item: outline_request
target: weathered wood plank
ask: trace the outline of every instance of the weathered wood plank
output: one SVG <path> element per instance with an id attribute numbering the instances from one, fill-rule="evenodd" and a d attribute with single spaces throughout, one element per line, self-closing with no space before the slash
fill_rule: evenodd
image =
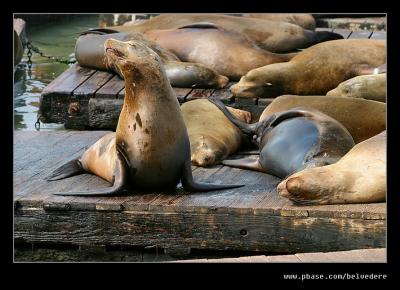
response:
<path id="1" fill-rule="evenodd" d="M 211 213 L 158 213 L 154 212 L 76 211 L 54 211 L 32 210 L 21 208 L 15 211 L 15 219 L 14 234 L 16 241 L 31 242 L 45 242 L 88 245 L 126 245 L 137 246 L 156 245 L 162 248 L 181 247 L 200 249 L 209 249 L 284 252 L 292 253 L 308 251 L 322 251 L 345 250 L 373 247 L 385 247 L 385 221 L 379 220 L 370 221 L 356 220 L 344 222 L 332 219 L 318 218 L 305 218 L 282 217 L 267 215 L 251 215 Z M 246 232 L 242 232 L 245 226 Z"/>
<path id="2" fill-rule="evenodd" d="M 113 77 L 95 93 L 95 97 L 98 98 L 115 99 L 117 98 L 120 91 L 124 89 L 124 81 L 117 75 L 113 75 Z"/>
<path id="3" fill-rule="evenodd" d="M 190 95 L 189 95 L 185 98 L 185 102 L 188 101 L 197 99 L 208 98 L 214 94 L 215 89 L 193 89 L 193 90 Z"/>
<path id="4" fill-rule="evenodd" d="M 95 73 L 88 78 L 85 82 L 75 89 L 73 90 L 73 94 L 76 96 L 81 96 L 79 95 L 91 97 L 94 96 L 95 92 L 97 91 L 104 85 L 112 78 L 113 78 L 113 74 L 111 74 L 108 72 L 100 71 L 96 71 Z"/>
<path id="5" fill-rule="evenodd" d="M 88 103 L 88 124 L 91 128 L 102 129 L 115 130 L 118 122 L 119 117 L 123 104 L 123 99 L 105 99 L 91 98 Z"/>

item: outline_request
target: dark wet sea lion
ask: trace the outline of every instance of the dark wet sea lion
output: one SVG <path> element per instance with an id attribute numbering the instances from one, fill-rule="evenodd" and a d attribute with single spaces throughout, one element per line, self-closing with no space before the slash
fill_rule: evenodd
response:
<path id="1" fill-rule="evenodd" d="M 106 195 L 119 194 L 123 191 L 131 188 L 145 190 L 167 190 L 175 188 L 180 180 L 185 190 L 196 192 L 238 187 L 242 185 L 220 185 L 194 182 L 192 175 L 190 157 L 190 145 L 187 131 L 178 102 L 167 78 L 161 59 L 152 49 L 140 42 L 136 41 L 123 42 L 109 38 L 105 43 L 107 61 L 116 66 L 123 75 L 125 80 L 125 92 L 124 103 L 119 117 L 116 133 L 107 134 L 88 149 L 79 160 L 73 160 L 55 171 L 47 180 L 55 180 L 78 174 L 85 171 L 92 172 L 114 184 L 111 187 L 84 192 L 70 192 L 54 193 L 60 195 Z"/>
<path id="2" fill-rule="evenodd" d="M 217 88 L 223 88 L 229 82 L 228 78 L 219 74 L 214 70 L 198 63 L 181 62 L 179 58 L 169 51 L 161 47 L 154 42 L 146 39 L 141 33 L 116 33 L 116 31 L 108 29 L 97 29 L 83 32 L 76 42 L 75 51 L 75 56 L 78 62 L 82 66 L 102 70 L 111 70 L 122 76 L 118 69 L 112 65 L 107 65 L 107 59 L 104 50 L 104 44 L 107 39 L 112 38 L 122 41 L 127 41 L 131 40 L 140 41 L 148 46 L 158 54 L 164 63 L 168 79 L 173 87 L 179 87 Z"/>
<path id="3" fill-rule="evenodd" d="M 226 117 L 216 106 L 207 99 L 198 99 L 187 102 L 181 105 L 182 114 L 188 131 L 191 147 L 191 160 L 193 165 L 205 167 L 211 166 L 220 162 L 230 155 L 236 152 L 241 147 L 243 136 L 240 130 L 231 122 Z M 251 113 L 246 111 L 236 109 L 228 107 L 226 108 L 237 118 L 243 122 L 249 123 L 251 119 Z"/>
<path id="4" fill-rule="evenodd" d="M 264 110 L 259 119 L 261 121 L 276 113 L 292 109 L 296 107 L 303 106 L 313 108 L 331 117 L 339 122 L 347 129 L 354 139 L 355 143 L 358 143 L 374 136 L 386 129 L 386 104 L 379 102 L 370 100 L 329 96 L 305 96 L 286 95 L 275 98 Z"/>
<path id="5" fill-rule="evenodd" d="M 220 27 L 228 31 L 238 32 L 257 44 L 260 48 L 273 52 L 286 52 L 293 51 L 300 48 L 305 48 L 320 42 L 344 38 L 340 35 L 332 32 L 320 31 L 316 32 L 304 29 L 297 25 L 285 22 L 243 17 L 232 16 L 220 14 L 175 14 L 161 14 L 137 25 L 123 26 L 114 26 L 111 28 L 120 31 L 126 31 L 145 32 L 150 30 L 169 29 L 174 29 L 200 22 L 208 22 Z"/>
<path id="6" fill-rule="evenodd" d="M 334 89 L 330 91 L 325 95 L 329 96 L 334 96 L 355 98 L 359 98 L 373 100 L 386 103 L 386 72 L 381 74 L 363 75 L 352 78 L 345 81 L 341 83 Z"/>
<path id="7" fill-rule="evenodd" d="M 180 60 L 190 62 L 201 63 L 213 69 L 232 80 L 238 80 L 245 74 L 252 69 L 273 63 L 290 61 L 297 53 L 285 54 L 280 54 L 272 53 L 258 47 L 256 44 L 237 32 L 227 31 L 215 26 L 202 26 L 194 25 L 179 29 L 157 30 L 146 31 L 144 34 L 147 38 L 155 42 L 162 47 L 177 55 Z"/>
<path id="8" fill-rule="evenodd" d="M 299 204 L 313 205 L 320 204 L 334 204 L 367 203 L 381 202 L 386 201 L 386 131 L 381 133 L 356 145 L 335 164 L 314 168 L 309 168 L 292 175 L 287 178 L 280 183 L 277 188 L 279 194 Z"/>
<path id="9" fill-rule="evenodd" d="M 311 14 L 299 13 L 250 13 L 248 14 L 243 14 L 244 17 L 256 18 L 275 21 L 281 21 L 290 23 L 295 24 L 302 27 L 303 28 L 309 30 L 315 30 L 316 26 L 316 22 L 314 18 Z"/>
<path id="10" fill-rule="evenodd" d="M 258 160 L 250 159 L 224 160 L 222 163 L 229 166 L 260 171 L 282 178 L 286 177 L 305 168 L 317 167 L 334 163 L 350 150 L 354 145 L 353 139 L 345 127 L 332 118 L 312 108 L 305 108 L 300 107 L 274 114 L 267 119 L 253 124 L 247 124 L 233 117 L 226 109 L 222 102 L 216 100 L 212 100 L 233 123 L 237 126 L 256 143 L 260 150 L 260 155 Z"/>
<path id="11" fill-rule="evenodd" d="M 343 40 L 334 40 L 318 44 L 306 49 L 298 54 L 288 62 L 272 64 L 252 70 L 242 77 L 238 83 L 231 87 L 232 95 L 239 97 L 274 97 L 285 94 L 304 95 L 324 95 L 330 90 L 335 88 L 340 83 L 359 74 L 360 67 L 364 68 L 367 66 L 373 68 L 386 62 L 386 52 L 385 41 L 381 40 L 363 39 L 347 39 Z"/>

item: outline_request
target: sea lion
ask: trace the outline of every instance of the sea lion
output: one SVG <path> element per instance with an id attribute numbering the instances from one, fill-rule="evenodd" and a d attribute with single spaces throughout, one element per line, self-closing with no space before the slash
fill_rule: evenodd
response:
<path id="1" fill-rule="evenodd" d="M 252 69 L 260 67 L 269 64 L 288 61 L 294 57 L 297 53 L 283 54 L 272 53 L 258 47 L 256 44 L 237 32 L 227 31 L 212 25 L 206 27 L 195 25 L 179 29 L 157 30 L 151 30 L 144 33 L 145 37 L 155 42 L 162 47 L 177 55 L 180 60 L 190 62 L 201 63 L 213 69 L 222 75 L 227 76 L 229 79 L 237 81 L 242 76 Z"/>
<path id="2" fill-rule="evenodd" d="M 279 194 L 284 197 L 288 198 L 296 203 L 308 205 L 325 204 L 371 203 L 378 202 L 382 202 L 386 200 L 386 131 L 379 134 L 356 145 L 345 155 L 340 160 L 334 164 L 316 168 L 309 168 L 292 175 L 287 178 L 280 183 L 277 188 Z"/>
<path id="3" fill-rule="evenodd" d="M 242 77 L 238 83 L 231 87 L 231 91 L 234 96 L 241 97 L 274 97 L 285 94 L 304 95 L 324 95 L 330 90 L 338 86 L 338 84 L 357 75 L 357 71 L 361 67 L 369 66 L 373 68 L 386 62 L 386 54 L 385 41 L 381 40 L 363 39 L 347 39 L 343 40 L 334 40 L 318 44 L 306 49 L 298 54 L 288 62 L 271 64 L 258 68 L 252 70 Z"/>
<path id="4" fill-rule="evenodd" d="M 150 48 L 138 41 L 125 42 L 109 39 L 104 43 L 108 62 L 116 67 L 123 74 L 125 81 L 125 94 L 123 107 L 121 111 L 115 133 L 107 134 L 88 149 L 79 160 L 73 160 L 57 169 L 47 179 L 51 181 L 82 173 L 86 171 L 96 174 L 113 184 L 111 187 L 84 192 L 70 192 L 54 193 L 60 195 L 92 195 L 96 196 L 118 194 L 130 188 L 145 190 L 167 190 L 175 188 L 180 179 L 185 190 L 196 192 L 238 187 L 242 185 L 220 185 L 194 182 L 192 175 L 190 157 L 190 145 L 187 130 L 180 109 L 178 101 L 168 80 L 160 57 Z"/>
<path id="5" fill-rule="evenodd" d="M 137 25 L 123 26 L 114 26 L 111 28 L 120 31 L 125 31 L 145 32 L 150 30 L 169 29 L 175 29 L 190 25 L 197 23 L 211 23 L 228 31 L 238 32 L 257 44 L 261 48 L 273 52 L 281 53 L 293 51 L 297 49 L 305 48 L 320 42 L 336 39 L 343 39 L 341 35 L 332 32 L 324 31 L 313 31 L 304 29 L 297 25 L 291 23 L 253 18 L 232 16 L 220 14 L 161 14 Z"/>
<path id="6" fill-rule="evenodd" d="M 252 13 L 248 14 L 243 14 L 242 16 L 246 17 L 263 19 L 267 20 L 278 21 L 286 22 L 298 25 L 305 29 L 310 30 L 315 30 L 316 26 L 316 22 L 314 18 L 311 14 L 299 13 L 293 13 L 295 14 L 289 13 Z"/>
<path id="7" fill-rule="evenodd" d="M 122 75 L 117 68 L 107 64 L 107 58 L 103 48 L 106 40 L 112 38 L 122 41 L 126 41 L 133 40 L 142 42 L 156 52 L 164 62 L 167 76 L 172 86 L 177 87 L 215 88 L 224 88 L 230 80 L 228 78 L 219 74 L 214 70 L 202 64 L 198 63 L 181 62 L 177 56 L 153 42 L 148 40 L 139 33 L 116 33 L 116 31 L 109 29 L 97 29 L 83 32 L 76 42 L 75 51 L 75 56 L 79 64 L 82 66 L 96 69 L 116 72 L 122 79 Z"/>
<path id="8" fill-rule="evenodd" d="M 350 98 L 325 96 L 302 96 L 284 95 L 273 100 L 263 111 L 259 119 L 261 121 L 278 112 L 292 109 L 299 106 L 303 106 L 316 109 L 338 121 L 349 131 L 356 143 L 358 143 L 372 137 L 386 129 L 386 106 L 384 103 L 370 100 Z"/>
<path id="9" fill-rule="evenodd" d="M 240 130 L 226 118 L 224 114 L 212 103 L 207 99 L 199 99 L 187 102 L 181 105 L 182 114 L 188 131 L 191 148 L 191 158 L 192 164 L 205 167 L 215 165 L 237 151 L 241 145 L 243 136 Z M 228 107 L 226 108 L 238 119 L 245 123 L 249 123 L 251 119 L 251 113 L 249 112 Z"/>
<path id="10" fill-rule="evenodd" d="M 281 178 L 285 178 L 290 175 L 303 169 L 331 164 L 336 162 L 354 146 L 354 141 L 350 134 L 344 126 L 332 118 L 312 108 L 299 107 L 271 115 L 269 118 L 253 124 L 247 124 L 233 117 L 225 107 L 223 103 L 217 100 L 212 100 L 232 123 L 239 127 L 242 132 L 252 138 L 254 142 L 260 149 L 260 154 L 258 160 L 251 159 L 225 160 L 221 163 L 228 166 L 259 171 L 273 175 Z"/>
<path id="11" fill-rule="evenodd" d="M 356 98 L 360 98 L 378 101 L 381 102 L 386 102 L 386 73 L 382 74 L 363 75 L 352 78 L 341 83 L 334 89 L 330 91 L 325 95 L 329 96 L 335 96 Z"/>

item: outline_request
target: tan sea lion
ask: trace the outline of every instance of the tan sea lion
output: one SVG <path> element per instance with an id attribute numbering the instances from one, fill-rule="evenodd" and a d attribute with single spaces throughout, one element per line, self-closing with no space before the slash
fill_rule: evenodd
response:
<path id="1" fill-rule="evenodd" d="M 304 96 L 284 95 L 275 99 L 265 108 L 260 117 L 260 121 L 265 120 L 275 113 L 291 109 L 300 106 L 304 106 L 316 109 L 340 122 L 350 132 L 356 144 L 372 137 L 386 129 L 386 105 L 380 102 L 369 100 L 339 97 L 321 96 Z"/>
<path id="2" fill-rule="evenodd" d="M 91 172 L 112 183 L 111 187 L 84 192 L 68 192 L 54 193 L 60 195 L 106 195 L 119 194 L 123 191 L 131 188 L 145 190 L 172 190 L 181 180 L 183 188 L 189 191 L 205 191 L 238 187 L 242 185 L 220 185 L 194 182 L 192 175 L 190 157 L 190 145 L 187 131 L 177 99 L 168 80 L 160 57 L 151 49 L 139 41 L 124 42 L 113 39 L 109 39 L 104 43 L 108 62 L 116 67 L 123 74 L 125 81 L 125 94 L 123 107 L 120 114 L 115 134 L 111 133 L 106 135 L 86 150 L 81 159 L 71 161 L 57 169 L 49 176 L 48 180 L 55 180 L 86 172 Z"/>
<path id="3" fill-rule="evenodd" d="M 335 204 L 383 202 L 386 198 L 386 131 L 381 133 L 354 146 L 347 154 L 340 159 L 337 163 L 321 167 L 306 169 L 290 176 L 279 184 L 277 188 L 279 194 L 299 204 Z"/>
<path id="4" fill-rule="evenodd" d="M 14 31 L 14 66 L 15 66 L 20 63 L 21 59 L 22 59 L 24 50 L 23 47 L 21 40 L 19 36 L 15 30 Z"/>
<path id="5" fill-rule="evenodd" d="M 187 127 L 191 146 L 191 158 L 192 164 L 205 167 L 215 165 L 237 151 L 241 145 L 243 136 L 240 130 L 226 118 L 224 114 L 212 103 L 207 99 L 198 99 L 182 104 L 181 109 L 184 120 Z M 249 112 L 228 107 L 226 108 L 238 119 L 245 123 L 249 123 L 251 119 L 251 113 Z"/>
<path id="6" fill-rule="evenodd" d="M 241 15 L 245 17 L 264 19 L 266 20 L 279 21 L 286 22 L 298 25 L 305 29 L 310 30 L 315 30 L 316 24 L 316 22 L 314 18 L 311 14 L 299 13 L 251 13 L 247 14 Z"/>
<path id="7" fill-rule="evenodd" d="M 214 70 L 202 64 L 198 63 L 181 62 L 179 58 L 169 51 L 161 47 L 154 42 L 147 39 L 140 33 L 118 33 L 109 29 L 99 29 L 87 31 L 81 34 L 76 43 L 75 50 L 75 56 L 78 62 L 82 66 L 102 70 L 110 70 L 117 73 L 122 79 L 122 75 L 117 68 L 107 64 L 107 58 L 104 49 L 104 44 L 107 39 L 112 38 L 122 41 L 127 41 L 132 40 L 139 41 L 148 46 L 158 54 L 162 60 L 164 64 L 168 78 L 172 86 L 176 87 L 217 88 L 222 88 L 226 86 L 229 81 L 227 77 L 219 74 Z"/>
<path id="8" fill-rule="evenodd" d="M 325 95 L 329 96 L 349 97 L 354 98 L 360 98 L 378 101 L 382 102 L 386 102 L 386 73 L 382 74 L 364 75 L 352 78 L 341 83 L 334 89 L 330 91 Z"/>
<path id="9" fill-rule="evenodd" d="M 386 62 L 386 54 L 385 41 L 381 40 L 363 39 L 347 39 L 343 40 L 334 40 L 318 44 L 306 49 L 298 54 L 288 62 L 272 64 L 252 70 L 242 77 L 238 83 L 231 87 L 231 91 L 234 96 L 241 97 L 274 97 L 285 94 L 306 95 L 324 95 L 330 90 L 338 86 L 338 84 L 357 75 L 358 68 L 368 66 L 374 68 Z"/>
<path id="10" fill-rule="evenodd" d="M 172 14 L 161 14 L 137 25 L 123 26 L 114 26 L 110 28 L 120 31 L 126 31 L 145 32 L 150 30 L 169 29 L 175 29 L 196 23 L 211 23 L 228 31 L 238 32 L 257 44 L 260 47 L 271 52 L 286 52 L 293 51 L 300 48 L 305 48 L 320 42 L 336 39 L 343 39 L 341 35 L 332 32 L 322 31 L 315 32 L 310 30 L 306 30 L 299 26 L 291 23 L 253 18 L 232 16 L 220 14 L 191 14 L 176 13 Z"/>
<path id="11" fill-rule="evenodd" d="M 151 30 L 144 33 L 145 37 L 155 42 L 162 47 L 177 55 L 180 60 L 190 62 L 201 63 L 211 68 L 232 80 L 238 80 L 245 74 L 252 69 L 260 67 L 268 64 L 288 61 L 294 57 L 297 53 L 283 54 L 272 53 L 258 47 L 256 44 L 237 32 L 227 31 L 212 25 L 206 27 L 194 25 L 179 29 L 157 30 Z"/>
<path id="12" fill-rule="evenodd" d="M 267 173 L 281 178 L 285 178 L 290 175 L 303 169 L 335 163 L 354 146 L 354 141 L 350 134 L 344 126 L 334 119 L 313 108 L 299 107 L 273 114 L 267 119 L 251 124 L 247 124 L 235 118 L 226 108 L 223 103 L 217 100 L 210 100 L 224 113 L 226 117 L 254 142 L 260 148 L 260 154 L 258 159 L 249 159 L 225 160 L 221 163 L 228 166 L 259 171 Z"/>

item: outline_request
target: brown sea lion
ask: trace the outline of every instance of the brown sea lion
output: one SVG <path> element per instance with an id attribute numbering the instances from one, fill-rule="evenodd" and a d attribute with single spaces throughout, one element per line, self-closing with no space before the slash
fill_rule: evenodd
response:
<path id="1" fill-rule="evenodd" d="M 86 171 L 96 174 L 113 184 L 111 187 L 84 192 L 70 192 L 54 193 L 60 195 L 112 195 L 131 188 L 145 190 L 172 190 L 181 180 L 183 188 L 189 191 L 206 191 L 219 189 L 239 187 L 241 185 L 220 185 L 194 182 L 192 175 L 190 157 L 190 145 L 187 130 L 180 109 L 179 104 L 167 78 L 162 62 L 158 54 L 141 42 L 137 41 L 123 42 L 109 38 L 105 43 L 105 48 L 108 62 L 116 66 L 123 75 L 125 80 L 125 92 L 124 103 L 119 117 L 116 133 L 107 134 L 88 149 L 79 160 L 73 160 L 57 169 L 47 180 L 55 180 L 82 173 Z"/>
<path id="2" fill-rule="evenodd" d="M 297 53 L 283 54 L 272 53 L 260 48 L 254 43 L 237 32 L 227 31 L 215 26 L 210 25 L 206 28 L 199 28 L 195 26 L 178 29 L 158 30 L 147 31 L 144 34 L 147 38 L 155 42 L 162 47 L 177 55 L 180 60 L 190 62 L 201 63 L 213 69 L 232 80 L 238 80 L 245 74 L 252 69 L 260 67 L 269 64 L 288 61 L 294 57 Z"/>
<path id="3" fill-rule="evenodd" d="M 337 204 L 382 202 L 386 200 L 386 131 L 379 134 L 356 145 L 336 163 L 326 166 L 315 168 L 309 168 L 292 175 L 287 178 L 280 183 L 277 188 L 279 194 L 299 204 Z"/>
<path id="4" fill-rule="evenodd" d="M 316 26 L 316 22 L 314 18 L 311 14 L 299 13 L 250 13 L 248 14 L 243 14 L 242 16 L 246 17 L 263 19 L 267 20 L 278 21 L 286 22 L 298 25 L 305 29 L 310 30 L 315 30 Z"/>
<path id="5" fill-rule="evenodd" d="M 184 120 L 187 127 L 191 146 L 191 158 L 192 164 L 205 167 L 215 165 L 237 151 L 241 145 L 243 136 L 240 130 L 226 118 L 224 114 L 212 103 L 207 99 L 198 99 L 182 104 L 181 109 Z M 251 119 L 251 113 L 249 112 L 228 107 L 226 108 L 238 119 L 245 123 L 249 123 Z"/>
<path id="6" fill-rule="evenodd" d="M 333 32 L 321 31 L 316 32 L 304 29 L 297 25 L 291 23 L 253 18 L 232 16 L 220 14 L 175 14 L 162 14 L 137 25 L 123 26 L 114 26 L 111 28 L 120 31 L 126 31 L 145 32 L 150 30 L 169 29 L 175 29 L 196 23 L 211 23 L 228 31 L 238 32 L 257 44 L 260 47 L 271 52 L 286 52 L 293 51 L 300 48 L 305 48 L 320 42 L 336 39 L 342 39 L 342 36 Z"/>
<path id="7" fill-rule="evenodd" d="M 104 44 L 107 39 L 112 38 L 122 41 L 127 41 L 132 40 L 139 41 L 147 45 L 159 55 L 163 62 L 166 70 L 167 76 L 172 86 L 177 87 L 218 88 L 224 88 L 229 81 L 228 78 L 219 74 L 214 70 L 202 64 L 198 63 L 181 62 L 179 58 L 169 51 L 161 47 L 154 42 L 147 39 L 140 33 L 115 33 L 115 31 L 108 29 L 98 29 L 85 32 L 77 39 L 75 50 L 75 56 L 78 62 L 82 66 L 102 70 L 110 70 L 116 72 L 122 79 L 122 75 L 114 65 L 107 65 L 107 58 L 104 49 Z"/>
<path id="8" fill-rule="evenodd" d="M 299 106 L 304 106 L 316 109 L 340 122 L 350 132 L 356 144 L 372 137 L 386 129 L 386 105 L 380 102 L 369 100 L 341 97 L 319 96 L 304 96 L 284 95 L 275 99 L 265 108 L 260 117 L 260 121 L 265 120 L 275 113 L 292 109 Z"/>
<path id="9" fill-rule="evenodd" d="M 335 96 L 356 98 L 360 98 L 378 101 L 381 102 L 386 102 L 386 73 L 382 74 L 363 75 L 352 78 L 341 83 L 334 89 L 330 91 L 325 95 L 329 96 Z"/>
<path id="10" fill-rule="evenodd" d="M 231 91 L 234 96 L 241 97 L 274 97 L 285 94 L 306 95 L 324 95 L 330 90 L 338 86 L 338 84 L 357 75 L 357 71 L 361 67 L 369 66 L 373 68 L 386 62 L 386 54 L 385 41 L 381 40 L 363 39 L 346 39 L 344 40 L 334 40 L 318 44 L 306 49 L 298 54 L 288 62 L 272 64 L 252 70 L 242 77 L 238 83 L 231 87 Z"/>
<path id="11" fill-rule="evenodd" d="M 259 171 L 267 173 L 281 178 L 285 178 L 290 175 L 303 169 L 331 164 L 336 162 L 354 146 L 354 141 L 347 129 L 337 121 L 330 117 L 312 108 L 300 107 L 274 114 L 267 119 L 251 124 L 247 124 L 235 118 L 225 107 L 222 102 L 216 100 L 212 100 L 221 110 L 230 121 L 237 126 L 244 134 L 248 135 L 259 148 L 260 152 L 259 158 L 255 160 L 251 159 L 225 160 L 221 163 L 228 166 Z"/>

